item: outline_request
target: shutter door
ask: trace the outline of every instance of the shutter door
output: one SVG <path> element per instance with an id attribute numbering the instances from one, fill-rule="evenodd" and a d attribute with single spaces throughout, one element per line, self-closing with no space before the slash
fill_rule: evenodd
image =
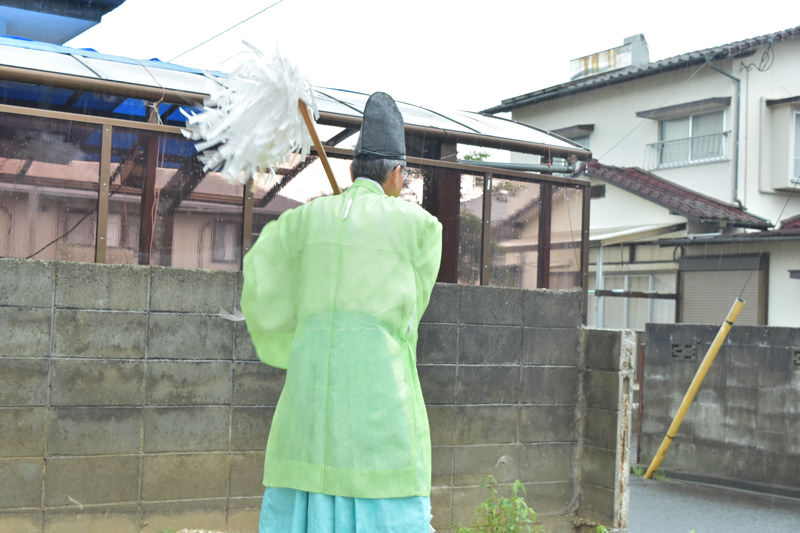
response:
<path id="1" fill-rule="evenodd" d="M 681 286 L 680 322 L 699 324 L 721 324 L 747 282 L 742 298 L 746 302 L 737 319 L 736 325 L 763 325 L 765 303 L 759 295 L 759 288 L 763 285 L 762 273 L 757 270 L 732 270 L 727 271 L 695 271 L 681 272 L 680 288 Z"/>

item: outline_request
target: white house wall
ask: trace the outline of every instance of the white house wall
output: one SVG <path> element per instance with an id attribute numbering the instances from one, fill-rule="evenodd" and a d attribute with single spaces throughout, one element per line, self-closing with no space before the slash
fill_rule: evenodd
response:
<path id="1" fill-rule="evenodd" d="M 609 165 L 647 167 L 647 144 L 658 141 L 658 121 L 637 117 L 635 112 L 717 97 L 731 97 L 731 105 L 724 110 L 725 130 L 732 130 L 735 105 L 735 85 L 731 79 L 707 67 L 695 65 L 686 68 L 599 88 L 517 109 L 512 112 L 513 118 L 550 131 L 579 124 L 594 124 L 595 128 L 590 136 L 589 147 L 599 162 Z M 800 95 L 800 39 L 777 42 L 774 46 L 774 64 L 764 72 L 745 66 L 758 62 L 765 48 L 757 50 L 752 56 L 714 62 L 716 66 L 741 80 L 740 144 L 739 161 L 738 198 L 747 210 L 774 222 L 787 199 L 786 192 L 775 191 L 775 183 L 784 183 L 783 176 L 787 172 L 791 134 L 790 111 L 800 109 L 800 104 L 766 107 L 765 100 L 786 98 Z M 658 176 L 726 202 L 734 201 L 732 162 L 727 159 L 719 162 L 665 169 L 650 169 Z M 795 193 L 790 198 L 783 216 L 800 213 L 800 194 Z M 733 140 L 729 139 L 727 155 L 732 156 Z"/>
<path id="2" fill-rule="evenodd" d="M 676 224 L 686 222 L 685 217 L 670 214 L 668 210 L 636 195 L 612 185 L 606 185 L 604 198 L 595 198 L 590 201 L 590 209 L 591 231 L 618 230 L 626 228 L 639 226 Z M 592 180 L 593 185 L 605 183 L 598 180 Z M 621 212 L 624 216 L 620 216 Z"/>

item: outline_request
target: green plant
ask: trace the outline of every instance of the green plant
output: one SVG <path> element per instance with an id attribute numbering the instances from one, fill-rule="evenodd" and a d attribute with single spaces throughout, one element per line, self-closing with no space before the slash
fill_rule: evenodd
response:
<path id="1" fill-rule="evenodd" d="M 645 471 L 644 467 L 639 465 L 631 465 L 631 472 L 635 475 L 639 477 L 641 477 L 644 475 Z"/>
<path id="2" fill-rule="evenodd" d="M 473 526 L 455 526 L 456 533 L 499 533 L 538 532 L 539 528 L 534 529 L 534 524 L 536 520 L 536 512 L 528 506 L 525 498 L 527 494 L 524 486 L 518 479 L 513 482 L 511 498 L 500 497 L 497 487 L 497 482 L 492 475 L 488 475 L 481 484 L 481 487 L 488 487 L 489 495 L 478 508 L 473 520 Z"/>

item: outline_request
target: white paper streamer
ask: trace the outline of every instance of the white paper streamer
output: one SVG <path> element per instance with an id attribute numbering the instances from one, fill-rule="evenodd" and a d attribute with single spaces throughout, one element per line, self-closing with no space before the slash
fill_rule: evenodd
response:
<path id="1" fill-rule="evenodd" d="M 204 163 L 204 170 L 219 170 L 229 182 L 246 184 L 249 178 L 262 185 L 275 175 L 275 167 L 286 162 L 291 153 L 296 152 L 306 156 L 313 141 L 298 109 L 298 99 L 308 104 L 316 120 L 318 113 L 311 86 L 298 70 L 276 51 L 271 61 L 267 61 L 263 53 L 248 43 L 243 43 L 251 50 L 245 54 L 247 59 L 224 79 L 214 78 L 220 87 L 204 102 L 204 112 L 197 114 L 184 113 L 187 118 L 187 126 L 182 132 L 188 138 L 201 141 L 195 144 L 199 160 Z"/>

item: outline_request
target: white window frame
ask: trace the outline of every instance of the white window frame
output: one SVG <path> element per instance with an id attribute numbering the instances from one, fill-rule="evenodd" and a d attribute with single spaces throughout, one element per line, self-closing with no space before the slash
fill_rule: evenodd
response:
<path id="1" fill-rule="evenodd" d="M 716 110 L 690 114 L 679 117 L 675 117 L 659 120 L 658 125 L 659 141 L 650 146 L 656 147 L 657 151 L 657 168 L 667 168 L 694 165 L 723 160 L 727 159 L 727 139 L 730 133 L 726 128 L 726 118 L 724 110 Z M 693 135 L 694 131 L 694 123 L 695 117 L 713 114 L 717 113 L 721 114 L 722 122 L 722 126 L 720 131 L 716 133 L 698 136 Z M 714 136 L 720 136 L 719 154 L 711 157 L 694 158 L 692 153 L 695 141 L 703 137 L 711 137 Z M 689 118 L 689 136 L 684 138 L 668 139 L 663 139 L 663 127 L 665 122 Z M 679 160 L 664 162 L 663 160 L 664 146 L 668 143 L 673 143 L 675 142 L 686 142 L 688 145 L 688 158 Z"/>

